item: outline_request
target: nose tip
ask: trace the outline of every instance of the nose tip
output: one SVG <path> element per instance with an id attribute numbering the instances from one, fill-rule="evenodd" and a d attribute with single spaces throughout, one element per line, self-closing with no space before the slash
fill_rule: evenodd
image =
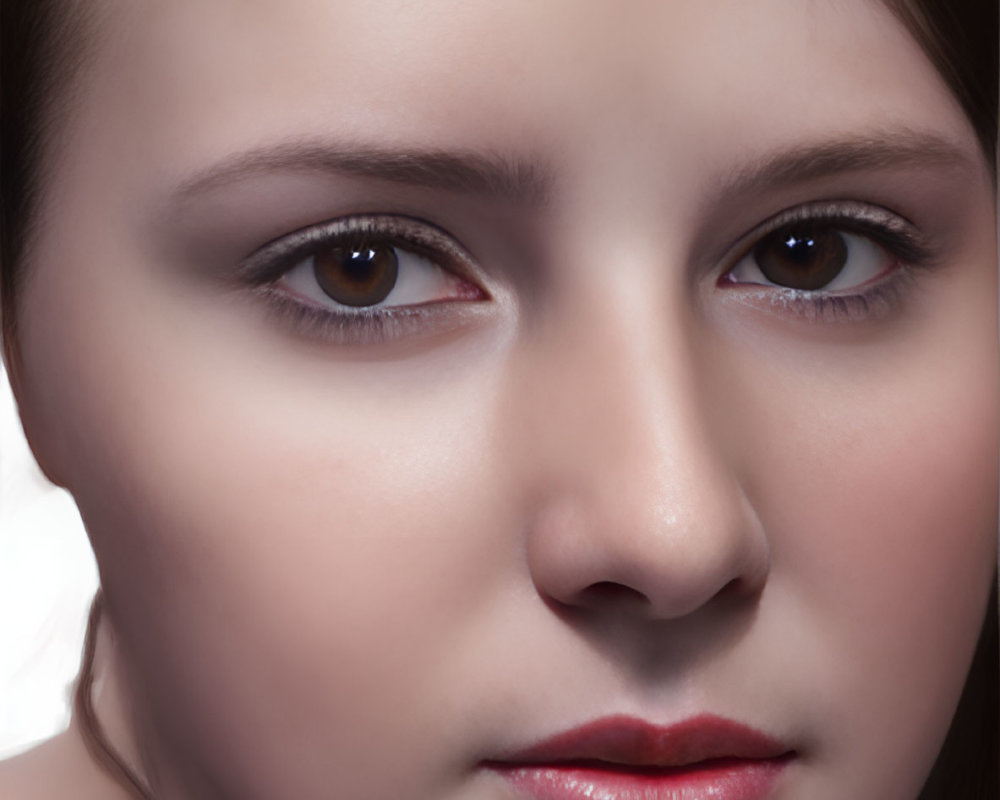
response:
<path id="1" fill-rule="evenodd" d="M 770 561 L 766 539 L 751 509 L 737 486 L 713 486 L 709 497 L 694 487 L 673 487 L 686 495 L 683 508 L 669 501 L 670 490 L 661 502 L 649 502 L 649 492 L 636 491 L 588 500 L 577 495 L 551 499 L 535 513 L 528 539 L 528 558 L 533 581 L 539 593 L 561 605 L 591 612 L 611 610 L 646 619 L 677 619 L 691 614 L 719 597 L 754 596 L 765 583 Z"/>
<path id="2" fill-rule="evenodd" d="M 654 620 L 685 617 L 721 596 L 751 597 L 764 586 L 770 563 L 768 541 L 745 486 L 749 486 L 741 437 L 733 435 L 732 412 L 739 407 L 739 385 L 729 381 L 725 396 L 718 390 L 729 366 L 683 302 L 684 292 L 678 289 L 667 302 L 637 290 L 647 284 L 637 279 L 635 285 L 625 281 L 606 291 L 606 282 L 590 283 L 568 310 L 555 309 L 548 325 L 523 342 L 524 352 L 511 376 L 506 412 L 516 420 L 518 434 L 505 441 L 525 512 L 526 552 L 531 579 L 540 595 L 559 604 L 585 610 L 614 608 Z M 659 260 L 640 257 L 619 261 L 632 277 L 657 273 Z"/>

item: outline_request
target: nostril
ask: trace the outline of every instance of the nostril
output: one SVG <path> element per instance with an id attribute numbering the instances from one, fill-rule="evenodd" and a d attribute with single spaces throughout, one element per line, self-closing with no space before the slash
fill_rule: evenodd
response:
<path id="1" fill-rule="evenodd" d="M 737 577 L 732 579 L 718 590 L 708 602 L 714 605 L 728 606 L 732 604 L 742 604 L 757 593 L 761 587 L 753 581 L 741 577 Z"/>
<path id="2" fill-rule="evenodd" d="M 581 595 L 581 604 L 592 607 L 611 606 L 621 606 L 644 607 L 651 605 L 649 598 L 641 592 L 633 588 L 623 584 L 611 581 L 601 581 L 590 585 L 584 589 Z"/>
<path id="3" fill-rule="evenodd" d="M 613 581 L 599 581 L 591 584 L 581 591 L 570 603 L 578 608 L 616 613 L 623 612 L 643 616 L 656 612 L 655 603 L 648 595 L 626 584 Z M 739 602 L 752 588 L 750 582 L 737 577 L 726 583 L 711 599 L 717 602 L 726 603 L 733 601 Z"/>
<path id="4" fill-rule="evenodd" d="M 703 493 L 667 483 L 654 505 L 647 501 L 661 484 L 657 483 L 633 492 L 634 486 L 610 493 L 603 487 L 544 497 L 541 506 L 532 510 L 526 526 L 526 557 L 530 578 L 539 596 L 554 610 L 617 616 L 631 615 L 640 620 L 667 620 L 688 616 L 701 607 L 749 602 L 763 588 L 770 568 L 770 552 L 763 528 L 736 481 L 719 482 L 710 474 L 696 485 L 711 484 Z M 671 513 L 662 512 L 663 490 L 678 498 Z"/>
<path id="5" fill-rule="evenodd" d="M 752 590 L 753 586 L 751 582 L 741 577 L 737 577 L 732 579 L 719 590 L 715 596 L 718 598 L 724 598 L 736 595 L 742 595 Z"/>

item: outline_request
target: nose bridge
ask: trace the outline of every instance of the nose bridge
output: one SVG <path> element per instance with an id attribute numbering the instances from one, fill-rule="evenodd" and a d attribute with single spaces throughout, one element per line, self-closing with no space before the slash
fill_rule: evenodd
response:
<path id="1" fill-rule="evenodd" d="M 658 324 L 656 333 L 642 320 L 649 315 L 606 297 L 607 306 L 598 313 L 578 315 L 568 341 L 555 344 L 557 367 L 547 373 L 545 390 L 563 412 L 552 420 L 556 435 L 564 438 L 564 446 L 553 451 L 553 457 L 570 459 L 562 468 L 579 471 L 575 481 L 589 486 L 588 493 L 610 493 L 622 499 L 634 494 L 653 499 L 645 490 L 657 484 L 657 505 L 667 502 L 668 495 L 679 489 L 678 482 L 688 482 L 706 459 L 699 408 L 696 370 L 689 360 L 682 323 Z M 596 471 L 603 478 L 592 483 Z"/>
<path id="2" fill-rule="evenodd" d="M 528 554 L 533 578 L 540 591 L 563 603 L 589 605 L 609 595 L 594 588 L 619 585 L 644 598 L 643 609 L 658 617 L 675 617 L 690 613 L 730 585 L 757 586 L 766 570 L 767 547 L 713 425 L 703 372 L 712 366 L 699 358 L 697 321 L 678 296 L 673 300 L 607 292 L 592 306 L 583 305 L 543 338 L 523 383 L 536 400 L 525 417 L 536 484 L 528 522 Z"/>

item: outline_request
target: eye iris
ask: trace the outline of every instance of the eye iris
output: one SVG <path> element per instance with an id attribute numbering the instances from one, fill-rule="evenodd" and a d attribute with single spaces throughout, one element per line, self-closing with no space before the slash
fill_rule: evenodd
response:
<path id="1" fill-rule="evenodd" d="M 398 273 L 398 259 L 394 248 L 386 245 L 373 246 L 364 244 L 332 248 L 314 257 L 314 272 L 317 282 L 324 292 L 335 301 L 345 305 L 357 307 L 373 306 L 385 300 L 396 284 Z"/>
<path id="2" fill-rule="evenodd" d="M 836 231 L 799 228 L 779 230 L 765 237 L 752 251 L 759 268 L 767 279 L 778 285 L 807 291 L 820 289 L 833 281 L 846 265 L 848 254 L 847 246 L 842 235 Z"/>

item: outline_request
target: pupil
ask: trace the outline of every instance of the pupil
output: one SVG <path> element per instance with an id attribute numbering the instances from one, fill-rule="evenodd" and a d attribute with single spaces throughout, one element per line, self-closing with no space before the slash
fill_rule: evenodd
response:
<path id="1" fill-rule="evenodd" d="M 350 280 L 361 282 L 370 280 L 372 271 L 375 265 L 376 252 L 372 249 L 365 250 L 353 250 L 346 254 L 343 265 L 345 276 Z"/>
<path id="2" fill-rule="evenodd" d="M 314 275 L 321 289 L 332 299 L 344 305 L 356 307 L 373 306 L 383 301 L 395 287 L 398 274 L 398 261 L 395 248 L 388 246 L 349 246 L 332 248 L 314 256 Z"/>
<path id="3" fill-rule="evenodd" d="M 848 253 L 844 237 L 836 230 L 804 229 L 789 230 L 785 229 L 773 233 L 766 237 L 754 248 L 753 255 L 763 275 L 771 282 L 781 286 L 809 291 L 821 289 L 834 280 L 846 266 Z"/>
<path id="4" fill-rule="evenodd" d="M 787 257 L 792 261 L 799 264 L 806 265 L 810 259 L 814 257 L 815 240 L 810 237 L 798 237 L 791 235 L 786 238 L 784 243 L 787 250 Z"/>

